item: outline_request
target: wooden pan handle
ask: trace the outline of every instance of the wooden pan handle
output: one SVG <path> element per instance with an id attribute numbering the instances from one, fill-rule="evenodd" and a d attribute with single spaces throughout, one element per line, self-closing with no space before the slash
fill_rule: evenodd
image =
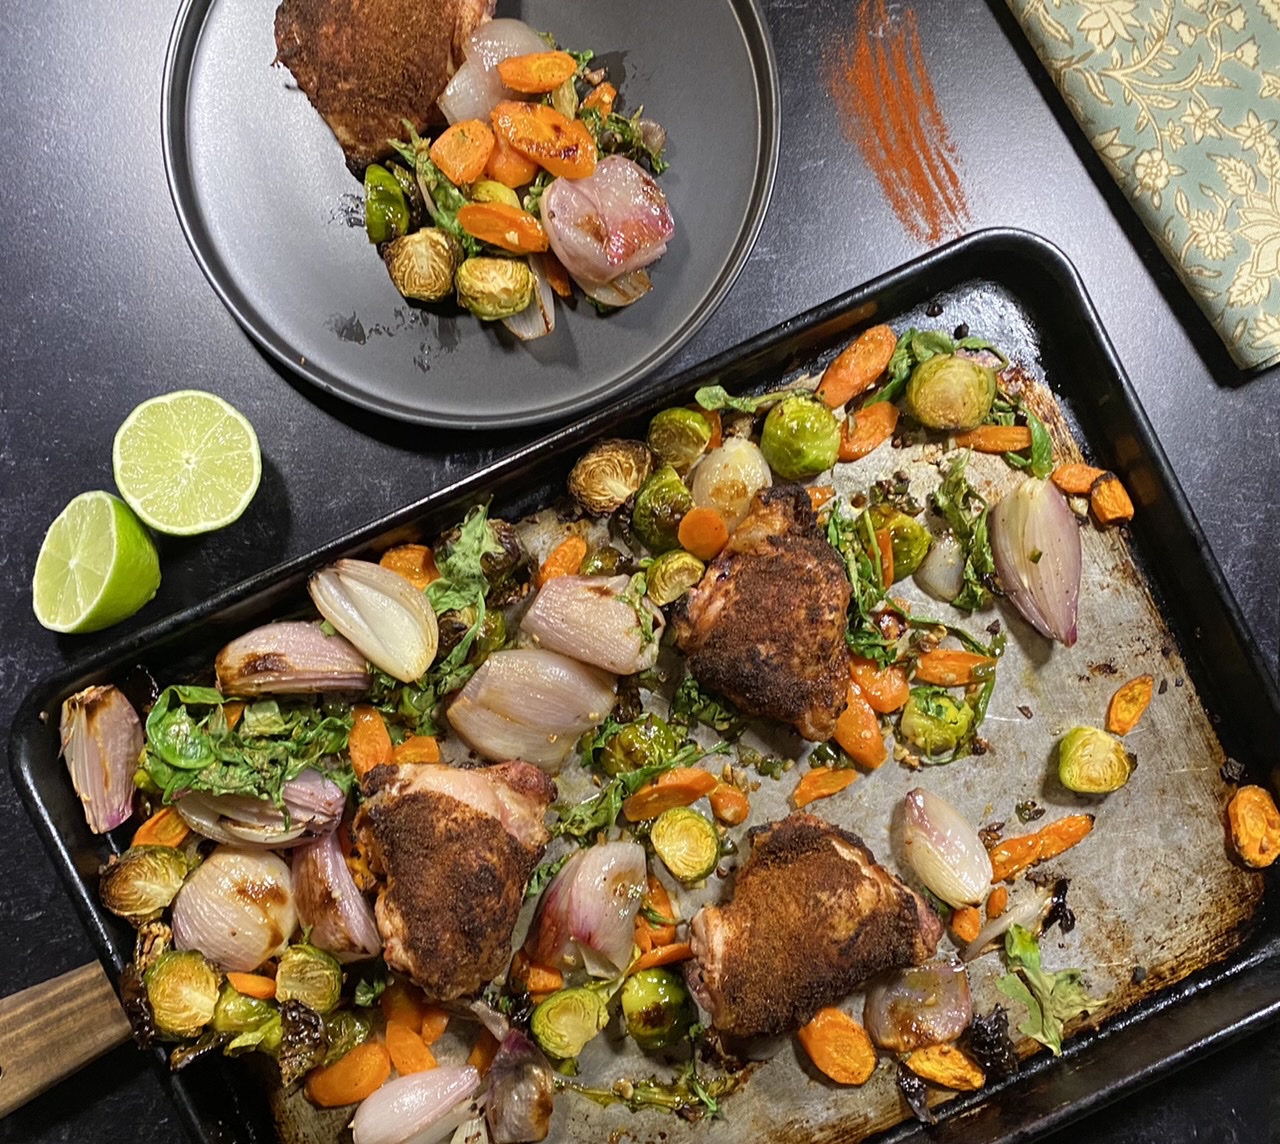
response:
<path id="1" fill-rule="evenodd" d="M 105 1053 L 129 1039 L 132 1030 L 114 990 L 100 964 L 94 961 L 49 981 L 0 999 L 0 1119 Z"/>

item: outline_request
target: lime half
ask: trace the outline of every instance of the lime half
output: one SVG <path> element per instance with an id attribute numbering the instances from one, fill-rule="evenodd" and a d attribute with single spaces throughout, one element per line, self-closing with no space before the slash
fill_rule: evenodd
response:
<path id="1" fill-rule="evenodd" d="M 144 523 L 158 531 L 173 535 L 191 535 L 221 528 L 238 519 L 253 498 L 261 477 L 261 457 L 256 433 L 245 417 L 220 397 L 203 391 L 185 390 L 155 397 L 134 408 L 117 432 L 113 444 L 113 472 L 119 492 Z"/>
<path id="2" fill-rule="evenodd" d="M 128 506 L 109 493 L 93 490 L 75 497 L 52 523 L 44 539 L 36 561 L 32 585 L 33 610 L 41 625 L 60 633 L 98 631 L 135 613 L 154 596 L 161 580 L 157 552 L 149 534 Z"/>

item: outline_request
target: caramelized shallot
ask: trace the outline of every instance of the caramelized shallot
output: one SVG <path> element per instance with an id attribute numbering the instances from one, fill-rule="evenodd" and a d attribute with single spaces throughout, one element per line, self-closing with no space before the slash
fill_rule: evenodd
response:
<path id="1" fill-rule="evenodd" d="M 298 621 L 269 623 L 238 637 L 221 650 L 214 661 L 218 688 L 224 695 L 246 697 L 270 694 L 366 691 L 371 683 L 367 660 L 348 640 L 339 635 L 327 635 L 317 623 Z"/>
<path id="2" fill-rule="evenodd" d="M 646 599 L 633 604 L 625 596 L 631 579 L 624 575 L 612 577 L 568 575 L 546 581 L 520 624 L 528 632 L 540 646 L 619 675 L 645 671 L 656 662 L 664 620 L 661 612 Z"/>
<path id="3" fill-rule="evenodd" d="M 122 692 L 113 686 L 94 686 L 77 693 L 62 703 L 60 724 L 61 752 L 67 764 L 74 789 L 82 804 L 90 830 L 98 834 L 105 833 L 126 820 L 132 811 L 134 788 L 133 778 L 144 743 L 144 736 L 138 716 Z"/>
<path id="4" fill-rule="evenodd" d="M 931 1045 L 955 1041 L 972 1020 L 972 1003 L 966 968 L 958 962 L 934 962 L 919 967 L 897 970 L 877 978 L 867 987 L 864 1006 L 864 1025 L 873 1042 L 882 1049 L 902 1053 Z"/>
<path id="5" fill-rule="evenodd" d="M 292 878 L 296 909 L 302 925 L 309 929 L 312 943 L 331 954 L 340 962 L 356 961 L 376 956 L 382 945 L 372 909 L 356 885 L 344 857 L 336 832 L 331 832 L 296 850 L 292 862 Z"/>
<path id="6" fill-rule="evenodd" d="M 927 888 L 950 906 L 975 905 L 982 901 L 989 889 L 992 878 L 991 860 L 974 827 L 949 803 L 938 795 L 917 787 L 905 797 L 905 846 L 908 863 Z"/>

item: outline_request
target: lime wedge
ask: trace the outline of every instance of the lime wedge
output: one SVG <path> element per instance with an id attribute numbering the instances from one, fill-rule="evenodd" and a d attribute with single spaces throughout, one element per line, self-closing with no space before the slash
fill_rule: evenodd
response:
<path id="1" fill-rule="evenodd" d="M 98 631 L 135 613 L 154 596 L 161 580 L 157 552 L 149 534 L 128 506 L 111 494 L 94 490 L 75 497 L 51 524 L 37 556 L 32 585 L 32 607 L 40 624 L 59 633 Z"/>
<path id="2" fill-rule="evenodd" d="M 253 498 L 261 477 L 261 457 L 256 434 L 246 418 L 219 396 L 196 390 L 184 390 L 152 398 L 136 407 L 117 431 L 113 445 L 113 472 L 119 492 L 141 520 L 155 530 L 172 535 L 191 535 L 219 529 L 238 519 Z"/>

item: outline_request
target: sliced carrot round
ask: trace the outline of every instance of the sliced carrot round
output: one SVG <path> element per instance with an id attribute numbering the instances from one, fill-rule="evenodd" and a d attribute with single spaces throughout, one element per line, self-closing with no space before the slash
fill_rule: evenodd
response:
<path id="1" fill-rule="evenodd" d="M 540 165 L 554 176 L 572 178 L 584 178 L 594 173 L 597 160 L 597 150 L 594 138 L 581 120 L 571 120 L 548 105 L 515 101 L 503 101 L 490 113 L 495 132 L 519 152 Z"/>
<path id="2" fill-rule="evenodd" d="M 547 51 L 511 57 L 498 62 L 497 69 L 504 85 L 514 91 L 526 94 L 542 94 L 551 92 L 573 76 L 577 69 L 577 63 L 571 55 L 562 51 Z"/>

